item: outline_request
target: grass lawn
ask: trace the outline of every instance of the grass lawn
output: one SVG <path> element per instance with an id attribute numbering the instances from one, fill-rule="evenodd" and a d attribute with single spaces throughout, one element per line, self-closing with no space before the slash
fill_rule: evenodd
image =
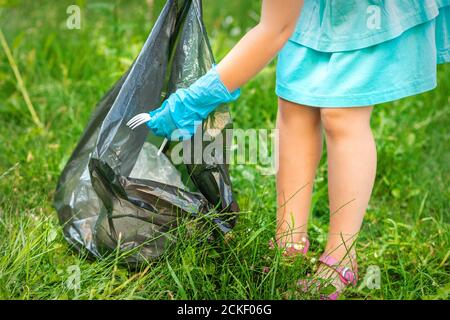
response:
<path id="1" fill-rule="evenodd" d="M 0 26 L 23 78 L 29 97 L 44 128 L 35 126 L 4 50 L 0 48 L 0 299 L 306 299 L 315 297 L 295 291 L 296 280 L 312 272 L 325 242 L 328 222 L 326 153 L 322 160 L 316 181 L 310 222 L 311 254 L 308 258 L 287 261 L 268 249 L 267 242 L 274 232 L 276 204 L 274 176 L 262 176 L 255 166 L 232 166 L 231 171 L 235 192 L 242 210 L 235 230 L 221 243 L 207 244 L 189 240 L 179 241 L 176 248 L 161 259 L 132 272 L 118 265 L 116 257 L 94 262 L 71 250 L 63 238 L 52 202 L 57 179 L 80 136 L 96 103 L 129 66 L 139 51 L 165 1 L 159 0 L 31 1 L 0 0 Z M 378 149 L 378 173 L 373 195 L 357 247 L 362 277 L 370 267 L 380 269 L 380 288 L 357 287 L 346 292 L 345 299 L 448 299 L 450 292 L 449 260 L 450 176 L 450 65 L 441 65 L 438 71 L 439 87 L 431 92 L 375 107 L 372 122 Z M 204 1 L 204 15 L 216 58 L 220 59 L 249 27 L 258 20 L 259 1 L 230 0 L 225 7 L 221 1 Z M 273 128 L 276 114 L 275 67 L 273 62 L 259 76 L 244 87 L 242 96 L 232 107 L 236 128 Z M 81 30 L 67 30 L 66 25 L 66 8 L 74 2 L 80 5 L 82 13 Z M 71 287 L 78 267 L 81 272 L 79 288 Z"/>

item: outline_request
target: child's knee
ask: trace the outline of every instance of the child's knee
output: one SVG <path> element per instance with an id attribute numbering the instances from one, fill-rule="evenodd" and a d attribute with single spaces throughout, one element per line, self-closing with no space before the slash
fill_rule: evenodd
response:
<path id="1" fill-rule="evenodd" d="M 327 136 L 341 136 L 347 133 L 348 129 L 348 122 L 345 116 L 345 111 L 341 109 L 324 109 L 323 107 L 320 111 L 322 125 Z"/>
<path id="2" fill-rule="evenodd" d="M 311 107 L 306 106 L 287 101 L 279 98 L 278 120 L 282 122 L 285 125 L 297 127 L 304 126 L 320 126 L 320 113 L 319 108 Z"/>
<path id="3" fill-rule="evenodd" d="M 321 108 L 320 111 L 321 122 L 326 135 L 330 138 L 338 138 L 350 136 L 366 131 L 370 131 L 370 109 L 365 110 L 353 108 L 352 109 L 346 108 Z"/>

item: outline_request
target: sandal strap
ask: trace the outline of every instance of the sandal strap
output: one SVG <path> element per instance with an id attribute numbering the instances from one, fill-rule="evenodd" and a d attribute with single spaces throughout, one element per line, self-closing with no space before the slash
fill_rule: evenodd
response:
<path id="1" fill-rule="evenodd" d="M 341 281 L 344 285 L 348 286 L 349 284 L 356 285 L 358 277 L 357 274 L 357 268 L 356 266 L 355 271 L 346 266 L 340 266 L 338 261 L 334 258 L 328 255 L 323 254 L 320 258 L 319 261 L 327 266 L 336 272 L 337 272 Z"/>
<path id="2" fill-rule="evenodd" d="M 285 249 L 288 254 L 292 253 L 297 254 L 295 253 L 300 253 L 304 255 L 308 252 L 310 244 L 308 238 L 304 237 L 306 238 L 302 239 L 302 242 L 293 242 L 295 243 L 289 242 L 285 243 Z"/>
<path id="3" fill-rule="evenodd" d="M 286 242 L 281 245 L 281 246 L 288 255 L 296 254 L 300 254 L 304 255 L 308 252 L 310 244 L 309 240 L 307 237 L 303 237 L 301 242 Z M 272 240 L 269 241 L 269 246 L 271 249 L 275 248 L 278 244 Z"/>

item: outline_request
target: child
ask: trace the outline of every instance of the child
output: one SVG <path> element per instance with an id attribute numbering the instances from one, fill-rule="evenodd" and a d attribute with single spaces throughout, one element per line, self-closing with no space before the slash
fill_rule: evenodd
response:
<path id="1" fill-rule="evenodd" d="M 248 32 L 219 64 L 188 88 L 178 90 L 167 99 L 160 108 L 152 111 L 147 125 L 155 134 L 168 137 L 176 129 L 185 129 L 191 136 L 195 130 L 195 124 L 202 120 L 220 104 L 236 100 L 241 92 L 237 89 L 255 76 L 279 52 L 276 92 L 279 97 L 277 126 L 279 130 L 279 170 L 277 174 L 277 187 L 278 203 L 276 245 L 284 248 L 286 254 L 304 254 L 308 251 L 307 223 L 316 168 L 321 157 L 323 132 L 327 141 L 330 224 L 327 244 L 314 279 L 328 279 L 337 291 L 323 298 L 336 299 L 345 286 L 357 282 L 357 266 L 355 258 L 355 239 L 360 229 L 372 190 L 376 171 L 376 147 L 369 123 L 373 105 L 402 98 L 433 89 L 436 85 L 436 63 L 450 62 L 450 0 L 400 0 L 396 1 L 346 0 L 263 0 L 260 23 Z M 299 281 L 303 289 L 318 285 L 318 281 Z"/>

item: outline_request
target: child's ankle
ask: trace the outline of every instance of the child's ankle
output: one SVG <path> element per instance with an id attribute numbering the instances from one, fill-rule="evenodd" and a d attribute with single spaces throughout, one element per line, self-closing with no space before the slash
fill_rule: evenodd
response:
<path id="1" fill-rule="evenodd" d="M 332 257 L 339 262 L 340 265 L 349 266 L 351 265 L 354 266 L 356 265 L 356 258 L 357 258 L 355 249 L 351 249 L 349 252 L 340 250 L 332 249 L 330 250 L 325 250 L 324 255 L 330 256 Z"/>

